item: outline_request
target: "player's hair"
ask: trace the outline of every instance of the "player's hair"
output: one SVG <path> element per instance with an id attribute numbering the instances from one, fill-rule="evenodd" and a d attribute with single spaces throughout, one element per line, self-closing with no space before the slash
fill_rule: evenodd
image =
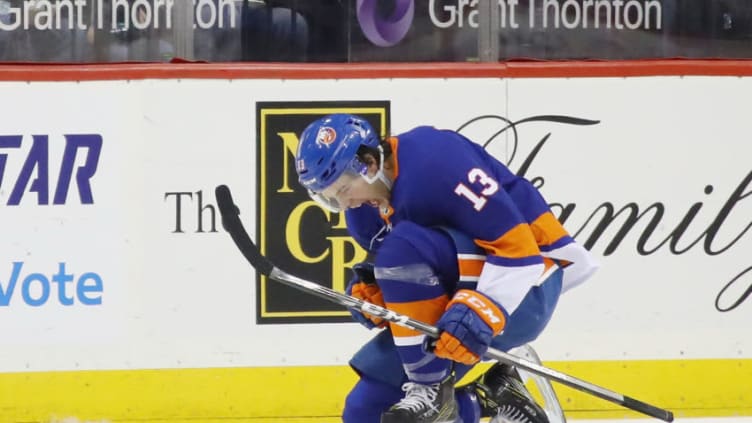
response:
<path id="1" fill-rule="evenodd" d="M 378 149 L 379 148 L 365 145 L 360 145 L 356 153 L 357 157 L 360 161 L 366 163 L 364 158 L 366 154 L 370 154 L 376 161 L 379 166 L 381 166 L 380 159 L 380 154 Z M 383 151 L 383 155 L 384 159 L 388 159 L 392 153 L 392 147 L 390 142 L 388 142 L 388 137 L 384 137 L 379 141 L 379 145 Z"/>

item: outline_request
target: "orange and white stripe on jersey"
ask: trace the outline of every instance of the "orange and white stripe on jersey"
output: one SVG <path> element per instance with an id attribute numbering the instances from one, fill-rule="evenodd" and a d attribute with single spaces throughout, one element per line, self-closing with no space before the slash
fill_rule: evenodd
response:
<path id="1" fill-rule="evenodd" d="M 459 253 L 457 255 L 459 274 L 459 282 L 464 284 L 477 283 L 486 259 L 486 255 Z"/>

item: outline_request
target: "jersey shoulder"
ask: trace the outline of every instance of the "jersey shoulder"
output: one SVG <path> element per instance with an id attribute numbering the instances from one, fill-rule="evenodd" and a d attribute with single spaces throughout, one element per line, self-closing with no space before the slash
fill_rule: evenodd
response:
<path id="1" fill-rule="evenodd" d="M 396 209 L 409 209 L 411 218 L 419 218 L 425 220 L 434 220 L 428 217 L 433 215 L 438 220 L 443 220 L 450 214 L 456 214 L 456 207 L 461 207 L 461 199 L 456 192 L 459 185 L 469 183 L 472 169 L 487 169 L 492 158 L 479 146 L 456 132 L 428 127 L 419 127 L 397 137 L 398 141 L 396 153 L 398 172 L 392 199 Z"/>
<path id="2" fill-rule="evenodd" d="M 451 172 L 456 171 L 464 173 L 466 168 L 480 165 L 485 159 L 486 152 L 481 147 L 454 131 L 438 129 L 431 126 L 422 126 L 397 136 L 398 141 L 397 154 L 400 175 L 405 174 L 414 179 L 435 178 L 435 172 Z"/>

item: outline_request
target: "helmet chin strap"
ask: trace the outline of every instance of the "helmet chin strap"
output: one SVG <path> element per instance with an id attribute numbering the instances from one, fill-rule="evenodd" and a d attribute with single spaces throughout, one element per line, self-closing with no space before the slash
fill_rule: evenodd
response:
<path id="1" fill-rule="evenodd" d="M 379 166 L 378 170 L 374 176 L 368 176 L 366 172 L 366 174 L 361 175 L 366 181 L 367 183 L 372 184 L 378 180 L 382 181 L 387 188 L 387 189 L 391 190 L 392 186 L 392 182 L 386 176 L 383 171 L 384 155 L 383 147 L 379 146 L 378 147 L 380 158 Z"/>

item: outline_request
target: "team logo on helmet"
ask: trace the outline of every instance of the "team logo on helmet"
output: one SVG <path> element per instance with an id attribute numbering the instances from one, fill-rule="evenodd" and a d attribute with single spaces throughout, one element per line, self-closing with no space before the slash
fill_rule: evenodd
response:
<path id="1" fill-rule="evenodd" d="M 335 141 L 336 137 L 336 132 L 333 128 L 324 126 L 320 128 L 317 134 L 316 139 L 316 143 L 322 145 L 328 145 Z"/>

